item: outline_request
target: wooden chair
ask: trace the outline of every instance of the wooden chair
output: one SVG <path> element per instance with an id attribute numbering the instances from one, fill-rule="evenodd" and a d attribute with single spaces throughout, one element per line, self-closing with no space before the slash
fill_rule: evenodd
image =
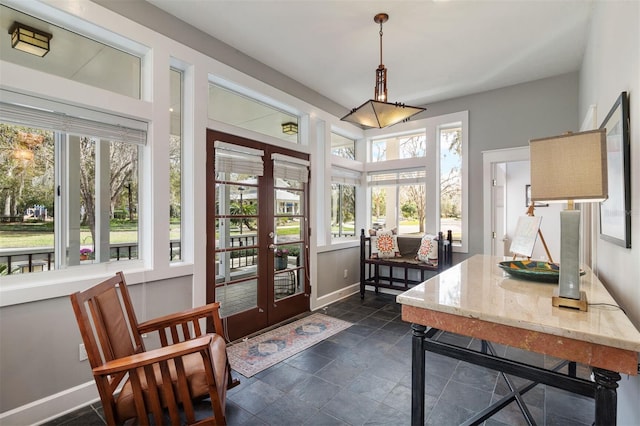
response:
<path id="1" fill-rule="evenodd" d="M 91 288 L 71 295 L 71 301 L 104 409 L 107 423 L 111 426 L 135 418 L 139 424 L 148 425 L 152 414 L 154 424 L 160 425 L 166 422 L 165 413 L 167 408 L 170 424 L 182 424 L 185 420 L 189 424 L 226 424 L 225 411 L 226 390 L 240 383 L 231 377 L 231 370 L 227 359 L 225 339 L 221 336 L 222 324 L 219 314 L 219 304 L 215 303 L 148 321 L 138 324 L 123 274 L 119 271 L 115 276 Z M 192 401 L 210 397 L 213 415 L 206 419 L 196 422 Z M 156 332 L 159 336 L 161 348 L 146 351 L 142 335 Z M 208 334 L 201 327 L 199 320 L 205 318 L 213 322 L 215 334 Z"/>

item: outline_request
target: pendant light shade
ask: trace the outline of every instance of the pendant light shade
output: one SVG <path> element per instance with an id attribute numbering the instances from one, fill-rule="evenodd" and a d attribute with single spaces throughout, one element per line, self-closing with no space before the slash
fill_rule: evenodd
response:
<path id="1" fill-rule="evenodd" d="M 383 34 L 382 27 L 383 23 L 387 21 L 389 17 L 387 13 L 380 13 L 374 16 L 374 21 L 380 25 L 380 64 L 376 70 L 376 81 L 374 94 L 374 98 L 365 102 L 357 108 L 355 108 L 349 113 L 340 119 L 360 126 L 364 129 L 369 128 L 384 128 L 408 120 L 413 116 L 425 110 L 427 108 L 408 106 L 398 102 L 394 103 L 387 102 L 387 70 L 382 61 L 382 38 Z"/>
<path id="2" fill-rule="evenodd" d="M 374 100 L 369 100 L 346 115 L 340 120 L 351 122 L 364 128 L 385 128 L 400 122 L 408 120 L 412 116 L 425 110 L 425 108 L 406 106 L 403 104 L 382 102 Z"/>

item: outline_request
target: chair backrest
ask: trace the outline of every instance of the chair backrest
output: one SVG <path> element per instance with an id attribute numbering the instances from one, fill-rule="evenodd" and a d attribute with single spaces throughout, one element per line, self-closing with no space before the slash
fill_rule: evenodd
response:
<path id="1" fill-rule="evenodd" d="M 138 325 L 123 274 L 119 271 L 115 276 L 100 283 L 84 291 L 75 293 L 70 296 L 72 304 L 91 367 L 96 368 L 105 362 L 144 351 L 142 339 L 138 332 Z"/>

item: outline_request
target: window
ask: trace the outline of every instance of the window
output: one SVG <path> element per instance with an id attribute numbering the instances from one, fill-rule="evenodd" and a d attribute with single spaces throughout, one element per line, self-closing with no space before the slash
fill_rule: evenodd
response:
<path id="1" fill-rule="evenodd" d="M 182 116 L 183 94 L 183 74 L 179 70 L 170 69 L 170 130 L 169 143 L 170 203 L 169 207 L 170 227 L 170 261 L 180 261 L 182 258 L 181 252 L 182 242 L 181 238 L 182 234 L 181 224 L 182 212 L 181 208 L 182 198 L 182 127 L 183 123 Z"/>
<path id="2" fill-rule="evenodd" d="M 373 140 L 371 144 L 372 145 L 370 162 L 378 162 L 396 159 L 402 159 L 424 157 L 426 156 L 426 135 L 422 132 L 409 135 Z"/>
<path id="3" fill-rule="evenodd" d="M 3 23 L 21 22 L 32 27 L 52 34 L 52 52 L 41 58 L 35 58 L 16 49 L 10 49 L 8 39 L 0 51 L 0 59 L 36 70 L 55 75 L 137 99 L 141 97 L 141 58 L 113 47 L 31 16 L 5 6 L 0 5 L 0 14 L 3 18 Z M 111 34 L 112 40 L 121 38 Z M 134 44 L 128 40 L 122 43 Z"/>
<path id="4" fill-rule="evenodd" d="M 467 198 L 467 160 L 466 155 L 468 140 L 468 111 L 411 122 L 411 132 L 402 132 L 402 126 L 397 126 L 401 133 L 394 135 L 381 135 L 369 140 L 367 171 L 368 215 L 369 227 L 376 229 L 396 229 L 399 234 L 420 234 L 453 231 L 454 250 L 466 252 L 468 243 L 466 238 L 468 225 Z"/>
<path id="5" fill-rule="evenodd" d="M 369 174 L 368 185 L 370 193 L 371 205 L 370 223 L 373 229 L 396 229 L 399 234 L 416 234 L 421 235 L 425 233 L 426 217 L 426 187 L 425 183 L 426 177 L 426 170 L 416 170 L 388 171 Z"/>
<path id="6" fill-rule="evenodd" d="M 141 149 L 146 140 L 146 124 L 102 113 L 70 107 L 15 94 L 3 93 L 3 97 L 16 103 L 0 103 L 0 167 L 4 173 L 0 173 L 0 202 L 3 207 L 0 226 L 0 274 L 17 274 L 62 269 L 74 266 L 139 258 L 139 209 L 138 198 Z"/>
<path id="7" fill-rule="evenodd" d="M 460 123 L 454 123 L 452 126 L 440 127 L 439 131 L 440 149 L 440 230 L 445 233 L 449 230 L 452 230 L 453 238 L 454 242 L 460 243 L 462 238 L 461 234 L 462 226 L 462 128 Z"/>
<path id="8" fill-rule="evenodd" d="M 214 84 L 209 84 L 209 103 L 208 114 L 209 118 L 218 121 L 294 143 L 299 143 L 298 130 L 299 121 L 298 116 L 257 100 Z"/>
<path id="9" fill-rule="evenodd" d="M 355 140 L 344 137 L 335 133 L 331 133 L 331 154 L 340 157 L 355 160 L 356 156 L 355 147 Z"/>
<path id="10" fill-rule="evenodd" d="M 331 188 L 331 232 L 332 238 L 349 237 L 355 236 L 355 218 L 356 196 L 356 185 L 332 183 Z"/>
<path id="11" fill-rule="evenodd" d="M 356 227 L 357 196 L 362 173 L 333 165 L 331 172 L 331 239 L 349 239 L 357 236 Z"/>

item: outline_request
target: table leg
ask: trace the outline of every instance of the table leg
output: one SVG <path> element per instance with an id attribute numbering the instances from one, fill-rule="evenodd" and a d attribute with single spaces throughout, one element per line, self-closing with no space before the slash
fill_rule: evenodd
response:
<path id="1" fill-rule="evenodd" d="M 596 383 L 595 400 L 595 425 L 598 426 L 612 425 L 616 424 L 617 412 L 617 392 L 618 382 L 621 378 L 620 373 L 594 367 L 592 368 L 594 379 Z"/>
<path id="2" fill-rule="evenodd" d="M 425 386 L 425 350 L 424 343 L 426 327 L 418 324 L 411 325 L 413 335 L 412 340 L 412 394 L 411 422 L 412 426 L 420 426 L 424 425 L 424 408 Z"/>

